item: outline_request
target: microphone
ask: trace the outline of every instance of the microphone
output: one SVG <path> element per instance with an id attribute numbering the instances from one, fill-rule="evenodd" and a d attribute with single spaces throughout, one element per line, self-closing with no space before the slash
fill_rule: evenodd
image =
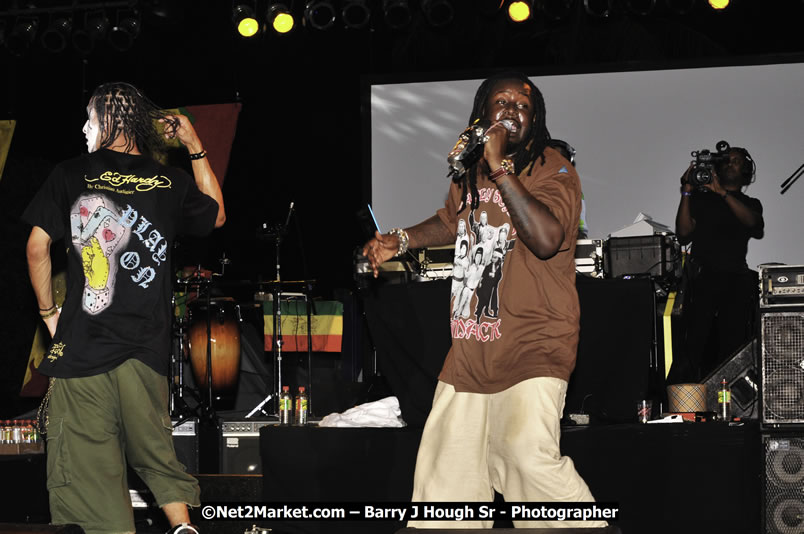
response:
<path id="1" fill-rule="evenodd" d="M 294 202 L 291 202 L 289 208 L 289 212 L 288 212 L 284 226 L 285 231 L 287 231 L 287 228 L 289 224 L 290 219 L 294 210 Z"/>
<path id="2" fill-rule="evenodd" d="M 458 140 L 447 158 L 450 169 L 447 176 L 455 181 L 460 178 L 482 157 L 484 146 L 488 139 L 486 132 L 490 129 L 492 125 L 490 121 L 483 119 L 478 119 L 461 133 Z M 510 132 L 515 128 L 515 123 L 511 120 L 505 119 L 498 122 Z"/>

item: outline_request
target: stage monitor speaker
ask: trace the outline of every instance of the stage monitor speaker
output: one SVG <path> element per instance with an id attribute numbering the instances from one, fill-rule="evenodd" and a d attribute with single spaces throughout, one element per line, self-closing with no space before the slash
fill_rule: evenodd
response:
<path id="1" fill-rule="evenodd" d="M 799 308 L 795 311 L 775 311 L 771 313 L 763 313 L 761 317 L 761 359 L 762 423 L 767 425 L 794 424 L 804 423 L 804 309 Z"/>
<path id="2" fill-rule="evenodd" d="M 763 534 L 798 534 L 804 531 L 804 473 L 804 433 L 796 436 L 783 434 L 763 434 L 764 464 L 763 499 Z"/>
<path id="3" fill-rule="evenodd" d="M 755 364 L 756 358 L 757 343 L 756 338 L 752 340 L 739 349 L 736 353 L 708 375 L 702 382 L 706 387 L 706 409 L 710 412 L 717 412 L 718 408 L 717 399 L 722 380 L 725 379 L 731 390 L 731 408 L 733 416 L 745 419 L 758 419 L 758 412 L 756 402 L 759 387 Z"/>

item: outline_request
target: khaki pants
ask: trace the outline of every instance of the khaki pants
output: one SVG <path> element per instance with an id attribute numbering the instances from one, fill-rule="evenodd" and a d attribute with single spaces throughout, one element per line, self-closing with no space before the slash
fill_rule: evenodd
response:
<path id="1" fill-rule="evenodd" d="M 560 422 L 567 386 L 566 381 L 555 378 L 541 377 L 527 380 L 497 394 L 457 393 L 451 385 L 439 382 L 418 452 L 412 501 L 416 502 L 451 501 L 492 502 L 495 489 L 509 502 L 589 502 L 594 500 L 586 484 L 577 472 L 571 459 L 559 454 Z M 607 523 L 598 521 L 514 521 L 516 528 L 604 527 Z M 420 528 L 492 528 L 492 521 L 409 521 L 408 526 Z"/>
<path id="2" fill-rule="evenodd" d="M 47 483 L 53 524 L 77 523 L 89 534 L 131 532 L 135 530 L 126 469 L 127 462 L 149 487 L 159 506 L 174 502 L 183 502 L 193 506 L 199 506 L 200 491 L 196 480 L 185 472 L 184 466 L 177 461 L 173 445 L 171 423 L 167 408 L 168 394 L 167 380 L 142 362 L 132 358 L 111 371 L 96 376 L 55 380 L 48 411 L 47 452 Z"/>

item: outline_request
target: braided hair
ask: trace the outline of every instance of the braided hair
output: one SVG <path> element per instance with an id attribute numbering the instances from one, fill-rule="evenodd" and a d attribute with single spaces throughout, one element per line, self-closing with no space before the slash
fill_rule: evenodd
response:
<path id="1" fill-rule="evenodd" d="M 142 153 L 151 155 L 163 142 L 156 127 L 155 120 L 164 119 L 165 131 L 174 132 L 179 126 L 178 119 L 161 110 L 135 87 L 124 82 L 113 82 L 97 86 L 90 99 L 90 105 L 95 110 L 100 126 L 100 137 L 99 148 L 106 148 L 112 145 L 121 134 L 125 140 L 125 151 L 128 152 L 135 148 L 139 149 Z"/>
<path id="2" fill-rule="evenodd" d="M 472 125 L 477 120 L 485 117 L 488 98 L 494 85 L 501 80 L 516 80 L 527 84 L 531 90 L 531 101 L 533 109 L 533 121 L 526 137 L 522 141 L 517 151 L 513 155 L 514 169 L 523 169 L 529 166 L 528 174 L 529 176 L 537 158 L 541 157 L 543 166 L 545 159 L 543 153 L 551 138 L 545 122 L 545 107 L 543 95 L 528 77 L 520 72 L 509 71 L 495 74 L 484 81 L 477 90 L 474 100 L 474 104 L 468 124 Z M 477 165 L 475 165 L 461 177 L 455 179 L 461 181 L 461 193 L 462 203 L 457 213 L 461 213 L 466 206 L 466 192 L 468 187 L 471 192 L 471 210 L 477 209 L 479 202 L 479 194 L 477 188 Z"/>

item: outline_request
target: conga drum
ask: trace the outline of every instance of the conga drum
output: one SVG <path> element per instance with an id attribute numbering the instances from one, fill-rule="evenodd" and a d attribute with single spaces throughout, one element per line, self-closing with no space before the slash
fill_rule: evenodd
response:
<path id="1" fill-rule="evenodd" d="M 234 396 L 239 375 L 241 350 L 240 339 L 239 310 L 237 304 L 229 297 L 212 298 L 209 304 L 204 300 L 193 301 L 189 306 L 190 323 L 189 336 L 190 362 L 196 385 L 204 392 L 208 391 L 207 374 L 207 349 L 209 340 L 211 347 L 211 379 L 213 395 L 217 398 Z M 208 338 L 208 320 L 210 329 Z"/>

